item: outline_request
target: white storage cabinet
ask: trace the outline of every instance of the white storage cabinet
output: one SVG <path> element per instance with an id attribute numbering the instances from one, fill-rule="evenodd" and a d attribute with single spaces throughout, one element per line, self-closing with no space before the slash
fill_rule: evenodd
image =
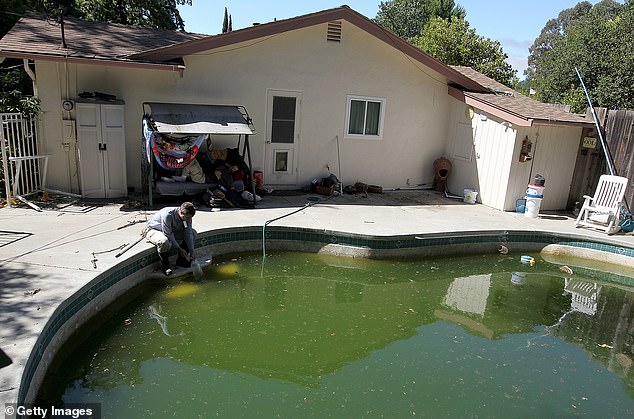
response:
<path id="1" fill-rule="evenodd" d="M 120 104 L 92 103 L 76 103 L 77 142 L 80 169 L 82 198 L 115 198 L 127 196 L 126 162 L 124 120 L 124 105 Z"/>

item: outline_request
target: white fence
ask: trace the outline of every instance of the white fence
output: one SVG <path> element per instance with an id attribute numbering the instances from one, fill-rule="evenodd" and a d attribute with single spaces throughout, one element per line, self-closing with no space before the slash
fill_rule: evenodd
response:
<path id="1" fill-rule="evenodd" d="M 48 156 L 39 154 L 37 140 L 37 117 L 31 117 L 18 113 L 0 113 L 1 128 L 0 133 L 0 142 L 2 154 L 3 171 L 7 203 L 10 207 L 14 197 L 31 205 L 24 197 L 35 193 L 44 189 L 46 181 L 46 173 L 48 161 Z"/>

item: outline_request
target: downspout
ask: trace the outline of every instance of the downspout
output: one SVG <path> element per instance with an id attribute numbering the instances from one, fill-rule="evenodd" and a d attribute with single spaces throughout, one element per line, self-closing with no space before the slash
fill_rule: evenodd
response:
<path id="1" fill-rule="evenodd" d="M 28 59 L 24 58 L 23 61 L 23 65 L 26 72 L 28 74 L 32 81 L 33 89 L 33 94 L 35 97 L 39 97 L 37 89 L 36 80 L 36 76 L 34 72 L 30 67 Z"/>

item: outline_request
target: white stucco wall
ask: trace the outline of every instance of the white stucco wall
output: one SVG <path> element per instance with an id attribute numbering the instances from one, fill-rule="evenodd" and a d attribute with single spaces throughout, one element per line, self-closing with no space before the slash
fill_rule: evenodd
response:
<path id="1" fill-rule="evenodd" d="M 65 152 L 57 139 L 61 134 L 61 100 L 66 97 L 75 98 L 78 93 L 98 91 L 114 95 L 126 102 L 127 176 L 129 185 L 139 190 L 140 184 L 140 124 L 143 101 L 245 105 L 259 133 L 250 138 L 254 170 L 264 170 L 267 89 L 299 91 L 302 95 L 297 186 L 309 183 L 311 179 L 328 175 L 327 165 L 338 176 L 336 137 L 340 137 L 341 179 L 346 185 L 358 181 L 390 188 L 431 184 L 433 179 L 433 161 L 442 155 L 447 137 L 449 98 L 444 77 L 418 64 L 399 51 L 344 21 L 341 43 L 326 42 L 326 24 L 293 31 L 216 50 L 185 57 L 186 70 L 182 76 L 174 72 L 85 65 L 38 63 L 38 86 L 42 100 L 44 141 L 48 152 L 54 152 L 49 169 L 49 187 L 78 192 L 74 178 L 70 183 L 68 173 L 76 174 L 74 147 Z M 386 98 L 386 108 L 383 139 L 379 140 L 346 139 L 344 133 L 347 94 Z M 237 138 L 232 138 L 225 146 L 234 146 Z"/>

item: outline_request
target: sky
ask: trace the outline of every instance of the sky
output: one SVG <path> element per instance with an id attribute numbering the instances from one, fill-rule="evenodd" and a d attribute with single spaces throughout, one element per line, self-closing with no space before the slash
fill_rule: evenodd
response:
<path id="1" fill-rule="evenodd" d="M 528 50 L 549 19 L 556 18 L 561 11 L 575 6 L 581 0 L 456 0 L 467 12 L 466 19 L 477 34 L 500 42 L 504 51 L 509 57 L 507 61 L 517 71 L 518 79 L 524 79 L 523 73 L 527 66 Z M 255 23 L 267 23 L 276 19 L 281 20 L 336 7 L 346 4 L 356 11 L 370 18 L 375 18 L 381 0 L 314 0 L 308 1 L 286 0 L 227 0 L 220 2 L 209 0 L 192 0 L 192 6 L 179 6 L 179 11 L 185 23 L 185 31 L 210 35 L 220 33 L 222 28 L 225 6 L 232 18 L 232 25 L 234 30 L 245 28 Z M 593 5 L 599 0 L 590 0 Z"/>

